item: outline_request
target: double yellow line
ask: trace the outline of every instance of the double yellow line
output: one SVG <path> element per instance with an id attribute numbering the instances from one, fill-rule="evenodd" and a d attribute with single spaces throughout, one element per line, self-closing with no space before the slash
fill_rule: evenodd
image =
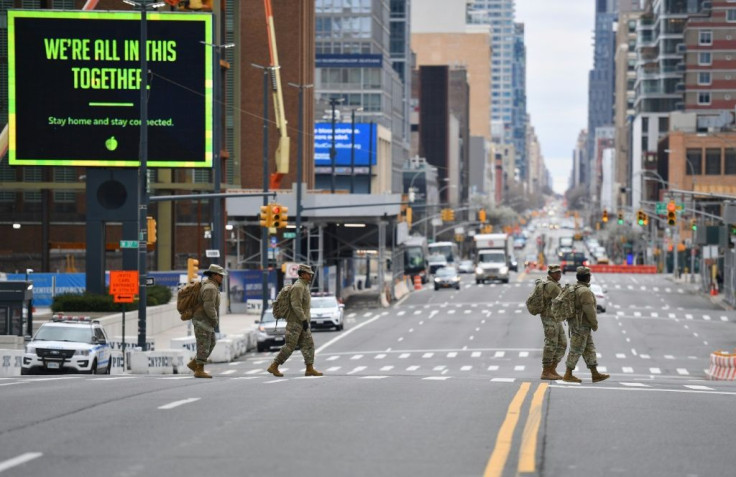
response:
<path id="1" fill-rule="evenodd" d="M 522 406 L 531 386 L 530 382 L 523 382 L 510 404 L 507 411 L 506 417 L 498 433 L 495 446 L 484 472 L 484 477 L 498 477 L 502 476 L 513 442 L 513 437 L 521 412 Z M 536 452 L 539 427 L 541 422 L 542 407 L 545 394 L 548 388 L 548 383 L 540 383 L 534 393 L 522 435 L 519 452 L 518 469 L 517 474 L 536 472 Z"/>

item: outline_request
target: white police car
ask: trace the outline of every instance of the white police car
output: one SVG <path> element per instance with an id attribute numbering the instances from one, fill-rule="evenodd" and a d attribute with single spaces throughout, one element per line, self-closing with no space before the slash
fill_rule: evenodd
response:
<path id="1" fill-rule="evenodd" d="M 64 373 L 86 373 L 91 374 L 104 373 L 109 374 L 111 367 L 111 350 L 108 338 L 101 324 L 96 320 L 91 320 L 85 317 L 59 317 L 55 316 L 52 321 L 42 324 L 26 347 L 21 370 L 22 375 L 53 372 Z"/>

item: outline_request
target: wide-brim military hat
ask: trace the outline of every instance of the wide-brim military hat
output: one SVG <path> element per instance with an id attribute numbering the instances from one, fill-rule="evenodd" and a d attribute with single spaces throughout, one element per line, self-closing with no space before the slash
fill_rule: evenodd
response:
<path id="1" fill-rule="evenodd" d="M 208 269 L 204 272 L 203 272 L 205 275 L 218 274 L 222 276 L 227 276 L 228 274 L 226 270 L 222 267 L 218 265 L 214 264 L 211 264 Z"/>
<path id="2" fill-rule="evenodd" d="M 314 275 L 314 272 L 311 266 L 304 264 L 300 264 L 297 271 L 297 274 L 302 273 L 309 273 L 310 275 Z"/>
<path id="3" fill-rule="evenodd" d="M 553 265 L 549 265 L 548 269 L 548 273 L 550 274 L 558 272 L 561 272 L 561 268 L 559 264 L 555 264 Z"/>

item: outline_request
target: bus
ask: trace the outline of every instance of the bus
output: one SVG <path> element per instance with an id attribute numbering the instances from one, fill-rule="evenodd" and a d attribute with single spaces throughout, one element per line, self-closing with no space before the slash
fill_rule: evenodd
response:
<path id="1" fill-rule="evenodd" d="M 458 247 L 457 243 L 448 241 L 446 242 L 436 242 L 428 245 L 429 255 L 431 256 L 437 254 L 443 255 L 448 265 L 457 265 L 457 262 L 459 262 L 460 258 L 458 254 Z"/>
<path id="2" fill-rule="evenodd" d="M 416 236 L 408 239 L 403 243 L 404 255 L 404 273 L 411 276 L 413 281 L 415 276 L 419 276 L 422 283 L 427 283 L 428 279 L 428 250 L 426 237 Z"/>

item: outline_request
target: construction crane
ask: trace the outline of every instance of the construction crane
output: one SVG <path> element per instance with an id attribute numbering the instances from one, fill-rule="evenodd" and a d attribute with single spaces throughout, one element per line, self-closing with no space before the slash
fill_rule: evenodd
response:
<path id="1" fill-rule="evenodd" d="M 265 13 L 267 29 L 268 42 L 270 58 L 270 66 L 273 100 L 275 112 L 275 120 L 280 133 L 279 142 L 276 151 L 275 161 L 276 163 L 276 172 L 271 174 L 269 184 L 271 190 L 280 188 L 280 183 L 283 176 L 289 172 L 289 162 L 290 140 L 287 129 L 287 122 L 285 117 L 283 97 L 280 74 L 280 70 L 273 17 L 271 5 L 271 0 L 264 0 Z"/>

